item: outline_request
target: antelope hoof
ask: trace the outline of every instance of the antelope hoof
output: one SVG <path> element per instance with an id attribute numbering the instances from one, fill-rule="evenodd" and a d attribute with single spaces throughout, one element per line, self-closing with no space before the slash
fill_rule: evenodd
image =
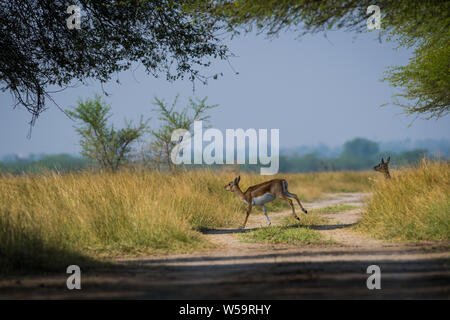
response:
<path id="1" fill-rule="evenodd" d="M 298 216 L 295 216 L 295 217 L 299 222 L 300 220 Z"/>
<path id="2" fill-rule="evenodd" d="M 306 214 L 309 212 L 305 209 L 303 209 L 303 212 Z"/>

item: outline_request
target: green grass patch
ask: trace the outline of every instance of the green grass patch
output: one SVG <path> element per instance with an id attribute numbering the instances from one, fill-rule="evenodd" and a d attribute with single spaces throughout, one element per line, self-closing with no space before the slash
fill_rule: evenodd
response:
<path id="1" fill-rule="evenodd" d="M 282 221 L 280 226 L 271 226 L 249 231 L 240 235 L 242 240 L 275 244 L 323 244 L 325 243 L 330 244 L 331 240 L 326 240 L 316 231 L 309 227 L 321 225 L 326 223 L 326 219 L 322 217 L 313 214 L 303 215 L 300 216 L 300 223 L 291 216 L 285 217 Z"/>
<path id="2" fill-rule="evenodd" d="M 297 224 L 292 224 L 292 225 L 272 227 L 265 227 L 255 230 L 250 231 L 242 234 L 241 237 L 245 240 L 268 243 L 279 244 L 277 243 L 296 244 L 312 244 L 321 242 L 322 238 L 317 232 L 307 227 Z"/>

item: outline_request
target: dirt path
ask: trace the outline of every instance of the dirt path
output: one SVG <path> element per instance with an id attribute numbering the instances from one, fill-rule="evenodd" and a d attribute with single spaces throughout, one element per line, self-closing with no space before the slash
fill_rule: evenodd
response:
<path id="1" fill-rule="evenodd" d="M 326 214 L 321 215 L 331 222 L 327 225 L 320 226 L 317 230 L 323 234 L 327 238 L 333 239 L 335 241 L 340 244 L 351 247 L 381 247 L 383 246 L 382 242 L 357 233 L 348 228 L 349 227 L 357 223 L 362 217 L 364 202 L 363 200 L 368 194 L 355 193 L 355 194 L 334 195 L 334 199 L 330 200 L 331 205 L 336 204 L 352 205 L 359 208 L 338 213 Z M 321 202 L 312 205 L 318 208 L 323 207 Z"/>
<path id="2" fill-rule="evenodd" d="M 325 239 L 334 239 L 334 245 L 276 245 L 242 242 L 238 234 L 246 231 L 239 229 L 218 229 L 207 232 L 203 235 L 216 245 L 216 249 L 192 254 L 157 256 L 135 259 L 121 259 L 117 261 L 120 266 L 114 269 L 82 271 L 82 290 L 68 291 L 65 284 L 68 275 L 42 277 L 0 281 L 0 298 L 113 298 L 188 299 L 238 299 L 367 298 L 383 299 L 388 298 L 450 298 L 450 243 L 393 244 L 371 239 L 352 230 L 351 226 L 361 218 L 364 193 L 331 194 L 329 199 L 303 205 L 309 210 L 340 204 L 350 204 L 359 208 L 339 213 L 323 214 L 327 219 L 327 224 L 314 227 Z M 366 285 L 367 267 L 374 264 L 381 267 L 381 290 L 369 290 Z M 264 215 L 251 215 L 246 230 L 268 225 Z M 291 212 L 269 213 L 273 226 L 277 224 Z"/>
<path id="3" fill-rule="evenodd" d="M 361 207 L 364 205 L 363 198 L 368 194 L 360 193 L 349 193 L 345 194 L 331 194 L 327 199 L 316 202 L 306 203 L 308 210 L 322 208 L 335 205 L 351 205 L 357 207 L 355 210 L 332 214 L 320 214 L 330 222 L 328 224 L 314 228 L 323 235 L 325 239 L 331 239 L 340 244 L 352 246 L 356 244 L 360 246 L 380 245 L 380 242 L 358 234 L 347 229 L 347 227 L 354 225 L 361 217 L 362 211 Z M 245 230 L 237 229 L 218 229 L 205 232 L 205 237 L 211 242 L 217 244 L 222 251 L 239 254 L 237 253 L 248 250 L 252 251 L 259 247 L 264 250 L 267 249 L 267 244 L 256 245 L 240 241 L 236 234 L 267 226 L 267 220 L 263 214 L 256 215 L 254 214 L 250 216 Z M 269 213 L 273 226 L 279 225 L 282 219 L 288 216 L 292 215 L 291 210 L 278 213 Z M 301 211 L 296 209 L 297 214 L 302 217 Z M 275 247 L 282 247 L 279 244 Z"/>

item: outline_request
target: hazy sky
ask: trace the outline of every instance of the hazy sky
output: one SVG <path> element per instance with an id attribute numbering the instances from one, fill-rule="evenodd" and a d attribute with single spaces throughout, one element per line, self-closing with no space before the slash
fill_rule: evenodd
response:
<path id="1" fill-rule="evenodd" d="M 211 125 L 224 131 L 227 128 L 280 128 L 280 147 L 289 147 L 308 144 L 324 143 L 335 146 L 355 137 L 363 137 L 378 141 L 405 139 L 439 138 L 450 138 L 450 116 L 437 121 L 418 119 L 409 127 L 413 119 L 402 114 L 400 108 L 391 105 L 381 108 L 381 104 L 391 101 L 391 96 L 394 91 L 387 83 L 380 81 L 386 66 L 406 64 L 411 53 L 403 49 L 393 50 L 394 44 L 376 41 L 375 33 L 359 35 L 341 32 L 328 33 L 328 40 L 321 34 L 296 39 L 295 33 L 286 33 L 273 40 L 251 34 L 229 41 L 229 45 L 237 56 L 231 60 L 232 67 L 240 74 L 235 74 L 226 61 L 216 61 L 208 73 L 224 72 L 224 76 L 204 86 L 197 82 L 195 96 L 201 97 L 208 96 L 209 103 L 220 105 L 211 114 Z M 37 120 L 31 139 L 27 139 L 29 114 L 21 108 L 12 109 L 12 97 L 7 91 L 0 94 L 0 156 L 10 153 L 79 153 L 78 137 L 73 127 L 74 123 L 53 105 Z M 119 75 L 120 85 L 112 81 L 103 87 L 111 96 L 104 98 L 112 107 L 114 124 L 121 126 L 124 118 L 137 121 L 141 114 L 151 118 L 153 107 L 151 103 L 155 95 L 170 102 L 179 93 L 179 107 L 184 106 L 188 97 L 193 96 L 192 84 L 189 80 L 170 83 L 163 77 L 156 79 L 144 73 L 140 66 L 137 70 L 124 72 Z M 53 96 L 63 109 L 75 104 L 78 98 L 92 97 L 96 93 L 102 93 L 98 82 L 90 81 L 90 85 L 68 89 Z M 150 123 L 156 125 L 158 121 L 154 120 Z"/>

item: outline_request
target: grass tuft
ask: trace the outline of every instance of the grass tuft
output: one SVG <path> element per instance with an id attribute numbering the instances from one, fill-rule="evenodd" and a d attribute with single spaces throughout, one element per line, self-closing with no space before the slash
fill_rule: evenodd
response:
<path id="1" fill-rule="evenodd" d="M 277 244 L 283 243 L 286 244 L 317 244 L 330 243 L 330 241 L 325 241 L 318 232 L 309 227 L 325 224 L 326 219 L 317 215 L 311 214 L 306 215 L 302 214 L 300 217 L 301 221 L 299 222 L 291 216 L 284 217 L 279 226 L 272 226 L 255 229 L 242 234 L 240 236 L 243 240 L 250 241 Z"/>

